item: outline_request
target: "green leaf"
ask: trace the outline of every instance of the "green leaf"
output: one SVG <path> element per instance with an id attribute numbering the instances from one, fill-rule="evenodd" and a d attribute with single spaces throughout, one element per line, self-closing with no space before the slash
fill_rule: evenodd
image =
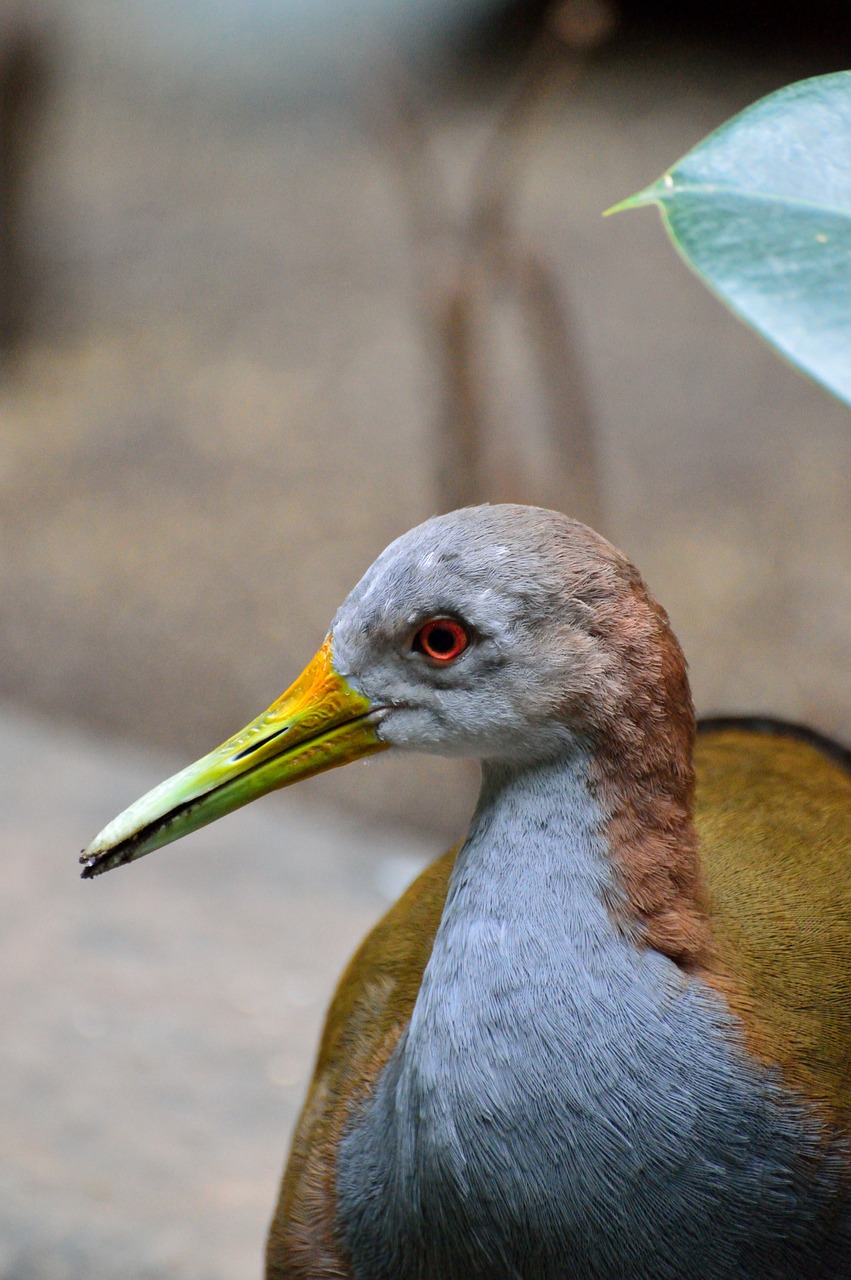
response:
<path id="1" fill-rule="evenodd" d="M 655 183 L 607 212 L 656 203 L 677 250 L 710 288 L 794 363 L 851 405 L 851 72 L 840 72 L 798 82 L 757 102 L 707 137 Z"/>

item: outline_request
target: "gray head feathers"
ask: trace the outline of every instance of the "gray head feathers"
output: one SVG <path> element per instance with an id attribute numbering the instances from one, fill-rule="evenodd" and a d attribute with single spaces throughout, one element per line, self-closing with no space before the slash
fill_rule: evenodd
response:
<path id="1" fill-rule="evenodd" d="M 331 629 L 335 666 L 376 703 L 389 708 L 380 731 L 389 743 L 418 750 L 492 758 L 542 758 L 561 751 L 578 737 L 600 737 L 613 733 L 620 721 L 628 734 L 635 713 L 670 712 L 672 700 L 690 706 L 683 659 L 662 608 L 650 597 L 635 567 L 614 547 L 587 527 L 557 512 L 516 505 L 471 507 L 429 520 L 395 541 L 381 554 L 339 610 Z M 437 615 L 458 619 L 470 633 L 470 646 L 456 661 L 437 670 L 411 644 L 422 622 Z"/>

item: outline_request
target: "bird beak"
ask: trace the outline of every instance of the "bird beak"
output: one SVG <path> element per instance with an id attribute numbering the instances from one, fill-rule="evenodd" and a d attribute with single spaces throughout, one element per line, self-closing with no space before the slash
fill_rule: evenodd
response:
<path id="1" fill-rule="evenodd" d="M 81 856 L 83 878 L 89 878 L 140 857 L 175 840 L 252 801 L 260 795 L 386 748 L 376 733 L 378 709 L 333 669 L 330 635 L 296 682 L 264 713 L 214 751 L 160 784 L 108 824 Z"/>

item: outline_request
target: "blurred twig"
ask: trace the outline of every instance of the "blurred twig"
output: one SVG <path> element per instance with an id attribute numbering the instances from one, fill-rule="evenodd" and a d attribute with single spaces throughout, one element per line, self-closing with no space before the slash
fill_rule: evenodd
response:
<path id="1" fill-rule="evenodd" d="M 551 8 L 546 25 L 529 53 L 496 120 L 475 171 L 468 208 L 462 217 L 451 215 L 443 181 L 432 151 L 427 109 L 410 77 L 398 68 L 388 71 L 372 118 L 386 154 L 392 158 L 406 204 L 418 266 L 422 306 L 442 380 L 443 406 L 438 428 L 435 472 L 439 508 L 446 509 L 494 497 L 488 478 L 488 375 L 484 367 L 483 332 L 493 320 L 494 297 L 514 308 L 523 324 L 545 407 L 547 492 L 529 489 L 520 429 L 512 440 L 496 497 L 553 502 L 595 525 L 602 521 L 600 476 L 592 420 L 569 313 L 552 272 L 540 256 L 520 242 L 512 222 L 512 203 L 528 141 L 529 125 L 555 76 L 562 86 L 575 84 L 589 52 L 606 38 L 615 21 L 609 0 L 569 0 Z"/>
<path id="2" fill-rule="evenodd" d="M 30 270 L 31 256 L 26 213 L 27 191 L 35 130 L 46 99 L 52 69 L 46 20 L 36 6 L 11 0 L 0 0 L 0 359 L 7 358 L 27 335 L 30 325 L 34 288 Z"/>

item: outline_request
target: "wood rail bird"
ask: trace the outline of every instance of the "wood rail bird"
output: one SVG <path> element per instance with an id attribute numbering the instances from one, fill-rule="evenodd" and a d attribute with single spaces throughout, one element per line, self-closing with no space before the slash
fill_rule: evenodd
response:
<path id="1" fill-rule="evenodd" d="M 362 943 L 333 999 L 270 1232 L 266 1264 L 269 1280 L 781 1280 L 851 1277 L 851 780 L 843 750 L 806 732 L 760 722 L 715 722 L 697 739 L 684 659 L 667 617 L 627 558 L 591 530 L 557 513 L 519 506 L 483 506 L 434 518 L 389 545 L 344 602 L 316 658 L 281 700 L 222 747 L 153 790 L 110 824 L 83 855 L 86 878 L 139 857 L 270 790 L 371 752 L 392 748 L 480 759 L 482 790 L 465 841 L 424 872 Z"/>

